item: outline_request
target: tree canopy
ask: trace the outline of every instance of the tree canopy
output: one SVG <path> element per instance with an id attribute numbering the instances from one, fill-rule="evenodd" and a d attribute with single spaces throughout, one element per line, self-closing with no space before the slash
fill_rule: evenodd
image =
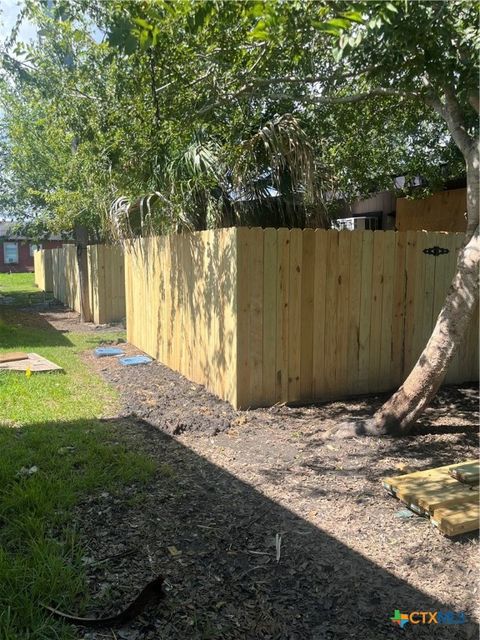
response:
<path id="1" fill-rule="evenodd" d="M 477 122 L 474 100 L 478 93 L 478 3 L 452 2 L 381 2 L 255 1 L 157 2 L 66 0 L 50 3 L 28 0 L 24 14 L 38 25 L 38 41 L 28 46 L 17 41 L 15 33 L 1 47 L 2 168 L 1 203 L 4 209 L 20 217 L 41 216 L 53 230 L 69 230 L 81 221 L 94 233 L 106 233 L 113 202 L 118 210 L 145 203 L 136 210 L 160 231 L 182 226 L 198 227 L 266 221 L 272 193 L 280 194 L 285 205 L 280 212 L 285 224 L 324 224 L 325 214 L 339 197 L 349 199 L 393 186 L 394 175 L 425 176 L 431 189 L 465 171 L 458 140 L 473 139 Z M 444 111 L 449 105 L 460 113 L 463 134 L 451 127 Z"/>

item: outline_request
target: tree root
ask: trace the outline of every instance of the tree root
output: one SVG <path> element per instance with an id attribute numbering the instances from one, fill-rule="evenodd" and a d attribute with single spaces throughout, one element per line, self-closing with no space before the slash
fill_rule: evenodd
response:
<path id="1" fill-rule="evenodd" d="M 368 419 L 345 421 L 339 423 L 326 431 L 322 439 L 324 442 L 331 439 L 336 440 L 342 440 L 351 438 L 368 436 L 381 437 L 387 435 L 383 429 L 380 429 L 373 418 Z"/>

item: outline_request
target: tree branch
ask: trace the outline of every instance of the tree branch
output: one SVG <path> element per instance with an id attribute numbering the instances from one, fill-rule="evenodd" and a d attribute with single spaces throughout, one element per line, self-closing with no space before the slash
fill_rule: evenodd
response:
<path id="1" fill-rule="evenodd" d="M 477 114 L 478 114 L 480 109 L 480 105 L 479 96 L 477 95 L 473 95 L 468 97 L 468 99 L 471 106 L 473 107 Z"/>
<path id="2" fill-rule="evenodd" d="M 450 87 L 445 87 L 445 103 L 442 107 L 442 113 L 453 139 L 465 157 L 470 153 L 474 141 L 466 131 L 464 117 L 459 103 L 454 93 Z"/>
<path id="3" fill-rule="evenodd" d="M 350 72 L 337 75 L 330 74 L 326 75 L 314 75 L 301 77 L 289 75 L 265 78 L 259 77 L 254 77 L 249 79 L 248 84 L 252 85 L 267 86 L 275 84 L 313 84 L 321 82 L 328 82 L 334 80 L 343 80 L 355 77 L 357 78 L 373 71 L 380 69 L 380 65 L 372 65 L 360 71 L 350 71 Z"/>
<path id="4" fill-rule="evenodd" d="M 287 99 L 316 104 L 342 104 L 355 103 L 378 96 L 385 96 L 418 99 L 425 99 L 420 93 L 401 91 L 388 88 L 376 88 L 369 91 L 345 96 L 317 96 L 313 95 L 299 96 L 294 96 L 283 93 L 277 93 L 265 96 L 266 98 Z M 253 87 L 246 85 L 231 96 L 225 97 L 218 101 L 207 105 L 198 111 L 198 115 L 204 115 L 222 104 L 230 101 L 250 92 Z"/>
<path id="5" fill-rule="evenodd" d="M 9 60 L 12 65 L 18 67 L 22 67 L 30 71 L 36 71 L 35 67 L 20 59 L 16 58 L 5 51 L 0 51 L 0 55 Z"/>
<path id="6" fill-rule="evenodd" d="M 396 97 L 418 99 L 422 98 L 421 94 L 413 92 L 409 92 L 386 88 L 376 88 L 369 91 L 345 96 L 312 96 L 306 99 L 317 104 L 339 104 L 356 103 L 368 99 L 379 96 Z"/>

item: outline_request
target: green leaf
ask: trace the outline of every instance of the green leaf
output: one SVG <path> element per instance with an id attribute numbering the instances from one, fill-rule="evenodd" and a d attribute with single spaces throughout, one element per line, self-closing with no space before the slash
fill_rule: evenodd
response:
<path id="1" fill-rule="evenodd" d="M 340 35 L 341 31 L 339 28 L 334 26 L 329 23 L 323 23 L 316 21 L 312 22 L 312 24 L 317 30 L 336 36 Z"/>
<path id="2" fill-rule="evenodd" d="M 352 22 L 354 22 L 362 24 L 365 22 L 361 13 L 357 11 L 346 11 L 348 12 L 343 12 L 342 11 L 341 16 Z"/>
<path id="3" fill-rule="evenodd" d="M 140 27 L 147 31 L 152 31 L 153 27 L 148 21 L 142 18 L 134 18 L 134 23 L 138 25 Z"/>
<path id="4" fill-rule="evenodd" d="M 256 3 L 246 5 L 246 13 L 251 16 L 255 17 L 259 17 L 263 15 L 265 10 L 265 6 L 264 6 L 263 2 L 254 2 Z"/>
<path id="5" fill-rule="evenodd" d="M 336 62 L 338 62 L 342 59 L 343 55 L 344 49 L 340 47 L 337 47 L 333 49 L 333 57 Z"/>
<path id="6" fill-rule="evenodd" d="M 351 27 L 351 21 L 347 19 L 341 18 L 335 18 L 333 19 L 328 21 L 326 24 L 339 28 L 340 30 L 344 30 Z"/>
<path id="7" fill-rule="evenodd" d="M 266 28 L 267 26 L 264 20 L 259 20 L 254 29 L 249 33 L 249 39 L 257 41 L 265 41 L 269 39 L 269 34 Z"/>
<path id="8" fill-rule="evenodd" d="M 385 6 L 389 11 L 396 13 L 398 13 L 398 9 L 395 6 L 395 5 L 390 2 L 387 2 Z"/>

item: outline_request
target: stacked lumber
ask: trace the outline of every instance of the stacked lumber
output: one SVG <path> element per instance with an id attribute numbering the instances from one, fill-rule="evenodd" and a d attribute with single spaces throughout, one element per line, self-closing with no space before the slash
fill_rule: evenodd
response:
<path id="1" fill-rule="evenodd" d="M 383 479 L 383 485 L 388 492 L 403 502 L 413 511 L 418 514 L 430 517 L 432 523 L 444 534 L 453 536 L 472 531 L 478 529 L 480 516 L 478 487 L 480 475 L 480 464 L 478 460 L 470 460 L 458 464 L 439 467 Z"/>

